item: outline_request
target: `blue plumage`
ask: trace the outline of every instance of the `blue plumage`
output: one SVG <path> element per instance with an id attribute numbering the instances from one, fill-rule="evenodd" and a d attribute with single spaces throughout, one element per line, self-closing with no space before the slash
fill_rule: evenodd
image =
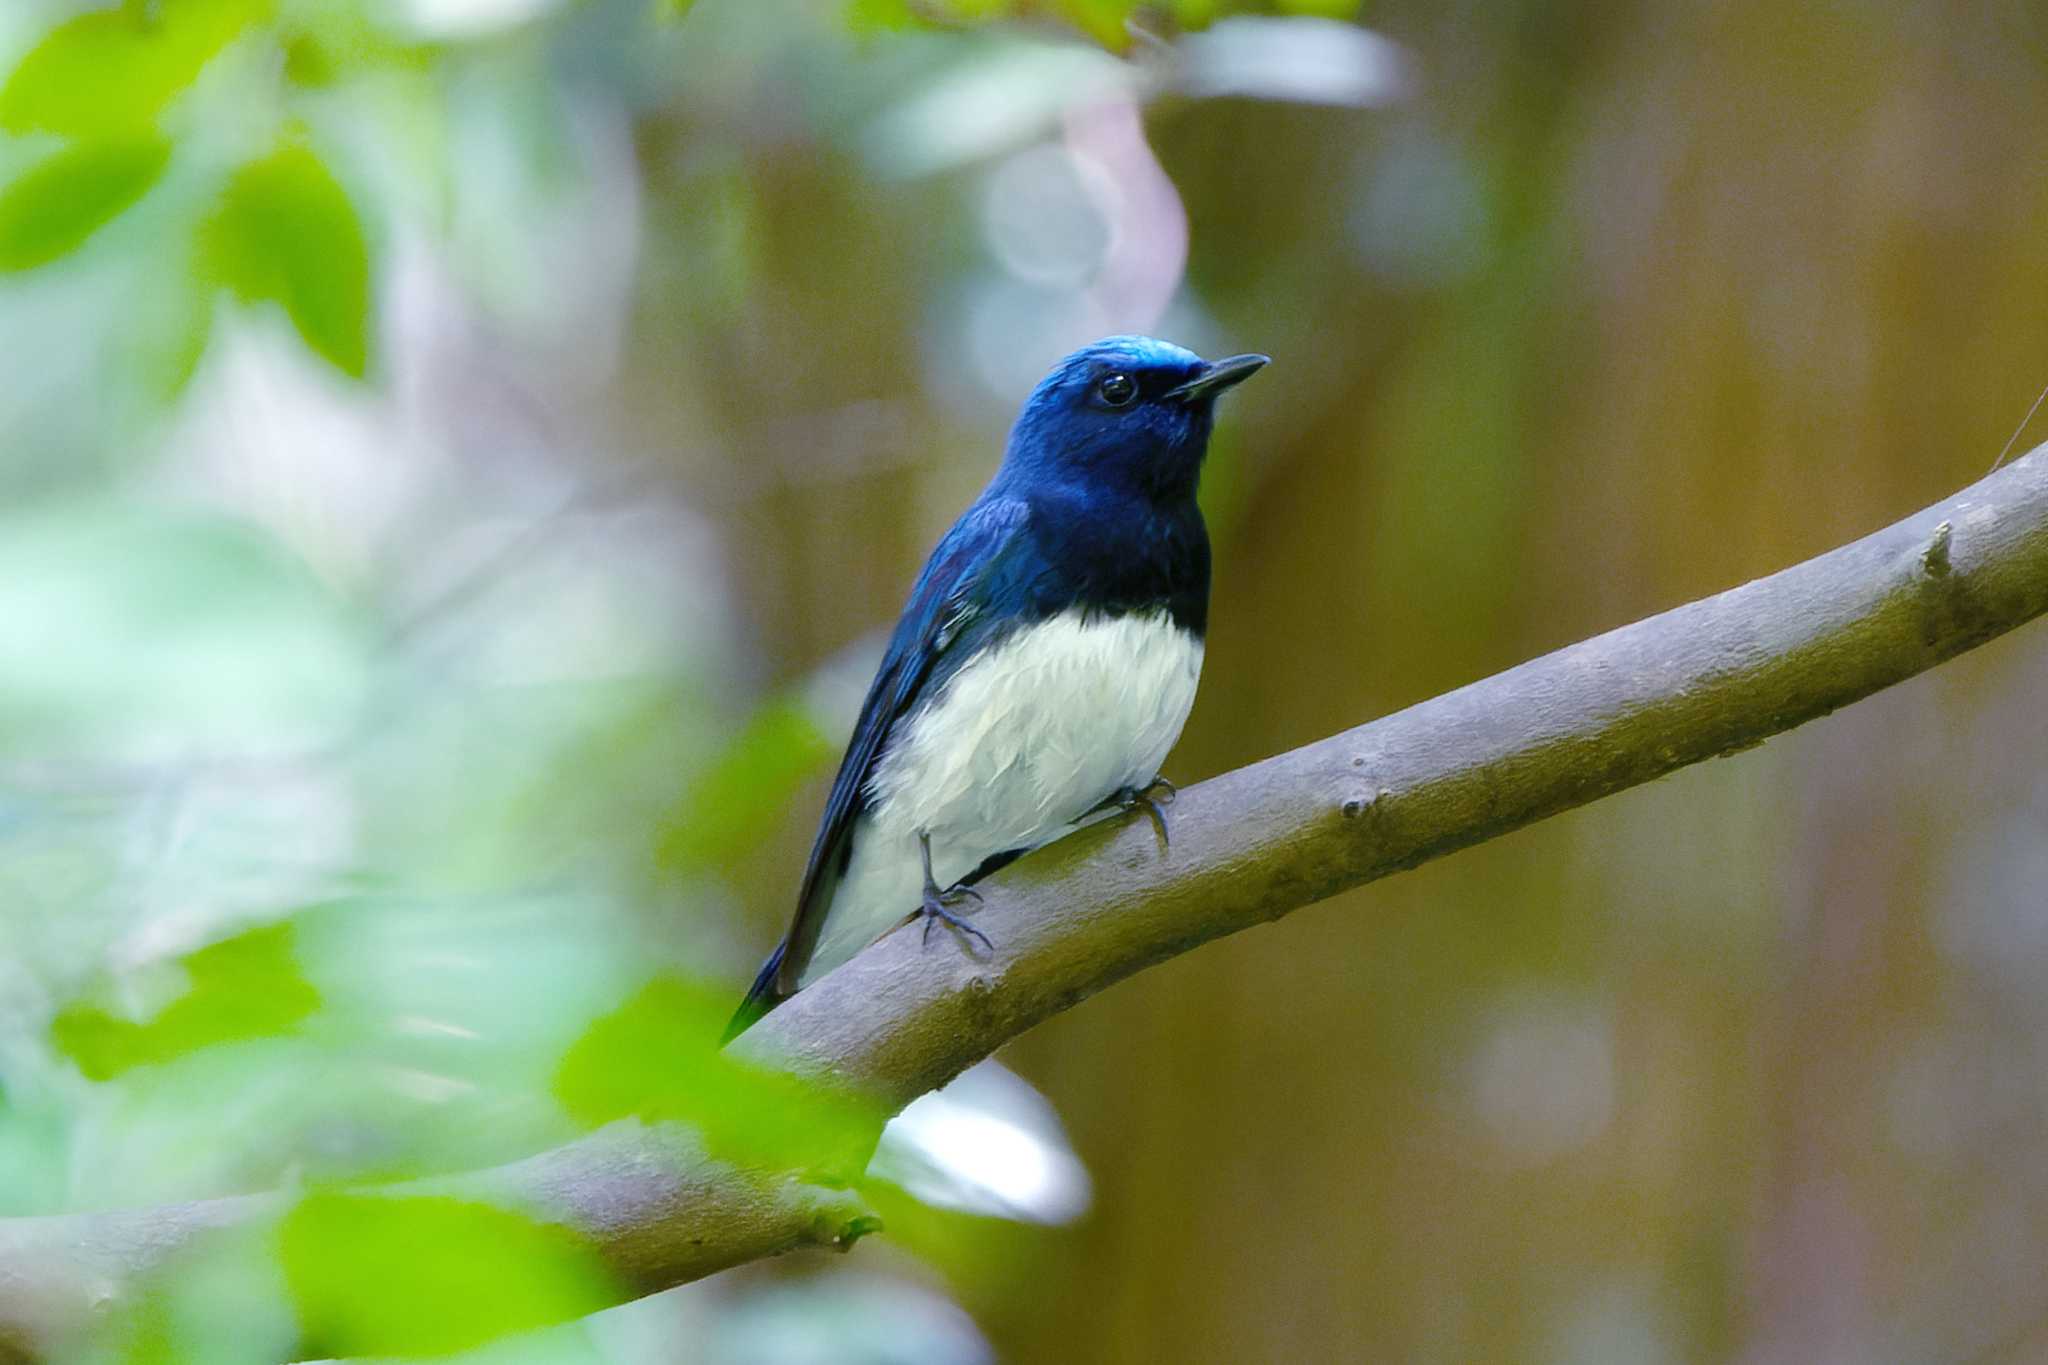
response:
<path id="1" fill-rule="evenodd" d="M 735 1034 L 788 995 L 918 910 L 964 927 L 948 908 L 973 895 L 963 885 L 1069 829 L 1083 815 L 1152 784 L 1192 702 L 1207 614 L 1210 551 L 1195 495 L 1217 395 L 1267 363 L 1262 355 L 1209 362 L 1177 346 L 1144 337 L 1111 337 L 1062 359 L 1026 400 L 995 478 L 940 542 L 915 584 L 869 691 L 828 800 L 788 934 L 764 966 L 731 1025 Z"/>

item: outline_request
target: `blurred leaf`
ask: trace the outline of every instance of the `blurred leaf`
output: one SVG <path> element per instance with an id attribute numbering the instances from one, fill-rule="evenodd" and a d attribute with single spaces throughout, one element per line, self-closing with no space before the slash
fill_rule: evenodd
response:
<path id="1" fill-rule="evenodd" d="M 1057 0 L 1049 6 L 1026 4 L 1016 0 L 858 0 L 847 0 L 844 11 L 848 26 L 856 33 L 869 34 L 919 27 L 950 27 L 998 22 L 1044 11 L 1055 13 L 1103 47 L 1119 53 L 1127 51 L 1133 40 L 1129 22 L 1141 7 L 1137 0 Z M 1213 0 L 1205 8 L 1214 9 Z"/>
<path id="2" fill-rule="evenodd" d="M 334 87 L 348 77 L 373 72 L 380 76 L 431 70 L 438 56 L 436 43 L 403 38 L 379 20 L 383 7 L 358 5 L 323 5 L 313 16 L 294 12 L 290 17 L 305 26 L 288 28 L 281 39 L 284 79 L 296 86 L 313 90 Z"/>
<path id="3" fill-rule="evenodd" d="M 118 1323 L 105 1333 L 121 1341 L 120 1359 L 124 1365 L 177 1365 L 184 1359 L 168 1309 L 160 1296 L 147 1294 L 140 1297 Z"/>
<path id="4" fill-rule="evenodd" d="M 313 35 L 299 34 L 293 36 L 284 46 L 284 75 L 288 82 L 301 87 L 315 89 L 332 86 L 338 74 L 334 57 Z"/>
<path id="5" fill-rule="evenodd" d="M 84 14 L 57 26 L 29 51 L 0 88 L 0 128 L 17 133 L 41 131 L 86 139 L 145 127 L 239 33 L 269 12 L 271 0 L 163 0 L 152 9 L 138 4 Z"/>
<path id="6" fill-rule="evenodd" d="M 369 259 L 361 223 L 343 188 L 311 150 L 294 144 L 244 166 L 229 183 L 202 234 L 202 264 L 206 273 L 245 300 L 280 302 L 308 346 L 344 373 L 360 379 L 366 371 L 368 355 Z"/>
<path id="7" fill-rule="evenodd" d="M 343 1356 L 448 1355 L 512 1333 L 581 1317 L 619 1300 L 609 1272 L 597 1255 L 571 1231 L 506 1210 L 444 1197 L 405 1197 L 318 1193 L 305 1198 L 285 1218 L 280 1233 L 280 1261 L 306 1335 L 323 1352 Z"/>
<path id="8" fill-rule="evenodd" d="M 870 35 L 914 28 L 920 25 L 920 18 L 907 0 L 848 0 L 845 11 L 847 26 L 857 34 Z"/>
<path id="9" fill-rule="evenodd" d="M 1060 0 L 1059 10 L 1073 25 L 1105 48 L 1117 52 L 1125 52 L 1131 45 L 1132 39 L 1129 24 L 1138 7 L 1134 0 Z"/>
<path id="10" fill-rule="evenodd" d="M 819 727 L 809 710 L 793 699 L 766 702 L 690 790 L 661 836 L 659 858 L 666 867 L 695 868 L 720 865 L 759 842 L 779 819 L 798 788 L 834 758 L 838 747 Z"/>
<path id="11" fill-rule="evenodd" d="M 558 1099 L 577 1122 L 593 1127 L 625 1117 L 684 1121 L 701 1131 L 708 1149 L 727 1158 L 779 1169 L 830 1169 L 862 1166 L 884 1116 L 859 1099 L 784 1072 L 753 1067 L 725 1056 L 717 1044 L 738 1000 L 737 993 L 665 976 L 653 979 L 617 1011 L 596 1021 L 565 1055 L 553 1085 Z"/>
<path id="12" fill-rule="evenodd" d="M 96 1005 L 76 1003 L 61 1009 L 50 1027 L 54 1044 L 91 1080 L 105 1081 L 134 1067 L 161 1063 L 213 1044 L 292 1034 L 298 1023 L 319 1009 L 322 997 L 300 972 L 293 948 L 293 925 L 284 922 L 255 929 L 191 953 L 181 960 L 189 983 L 185 991 L 144 1024 L 122 1018 Z"/>
<path id="13" fill-rule="evenodd" d="M 93 233 L 135 202 L 158 180 L 168 162 L 171 144 L 158 136 L 79 144 L 46 159 L 0 191 L 0 271 L 19 271 L 48 263 L 76 249 Z"/>
<path id="14" fill-rule="evenodd" d="M 141 1292 L 122 1295 L 95 1318 L 91 1336 L 103 1350 L 66 1358 L 100 1362 L 117 1360 L 126 1365 L 265 1365 L 287 1358 L 296 1326 L 278 1288 L 273 1237 L 253 1227 L 221 1231 L 136 1288 Z"/>

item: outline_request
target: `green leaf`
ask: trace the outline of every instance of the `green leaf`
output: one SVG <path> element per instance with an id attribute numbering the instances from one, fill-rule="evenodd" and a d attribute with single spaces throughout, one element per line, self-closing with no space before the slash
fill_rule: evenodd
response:
<path id="1" fill-rule="evenodd" d="M 88 139 L 147 127 L 171 100 L 190 85 L 205 65 L 250 24 L 268 14 L 272 0 L 163 0 L 156 6 L 131 5 L 83 14 L 56 27 L 28 52 L 0 88 L 0 128 L 13 133 L 48 132 Z"/>
<path id="2" fill-rule="evenodd" d="M 555 1078 L 554 1093 L 572 1117 L 592 1128 L 624 1117 L 685 1121 L 701 1133 L 709 1151 L 746 1164 L 859 1174 L 885 1116 L 860 1098 L 787 1073 L 755 1067 L 727 1057 L 717 1044 L 738 998 L 730 988 L 709 988 L 670 976 L 656 977 L 616 1012 L 600 1019 L 567 1051 Z"/>
<path id="3" fill-rule="evenodd" d="M 433 41 L 396 38 L 379 20 L 381 6 L 359 4 L 338 5 L 330 3 L 321 5 L 315 22 L 306 22 L 314 16 L 297 16 L 305 26 L 287 30 L 278 43 L 282 51 L 282 75 L 290 84 L 307 89 L 332 88 L 352 75 L 374 73 L 383 78 L 402 73 L 432 74 L 443 54 Z"/>
<path id="4" fill-rule="evenodd" d="M 1060 0 L 1057 9 L 1072 24 L 1103 47 L 1113 52 L 1124 52 L 1131 44 L 1129 24 L 1138 7 L 1135 0 Z"/>
<path id="5" fill-rule="evenodd" d="M 661 834 L 658 857 L 664 866 L 693 870 L 725 863 L 760 842 L 780 819 L 800 787 L 835 756 L 838 748 L 799 701 L 786 699 L 766 702 L 691 788 Z"/>
<path id="6" fill-rule="evenodd" d="M 344 190 L 312 150 L 294 144 L 242 167 L 230 181 L 202 231 L 202 269 L 247 302 L 273 301 L 281 304 L 308 346 L 344 373 L 359 378 L 366 372 L 368 357 L 369 258 L 361 224 Z"/>
<path id="7" fill-rule="evenodd" d="M 169 142 L 157 136 L 78 144 L 46 159 L 0 191 L 0 271 L 20 271 L 48 263 L 79 247 L 89 236 L 138 200 L 161 177 L 171 150 Z"/>
<path id="8" fill-rule="evenodd" d="M 335 56 L 314 35 L 298 34 L 285 43 L 283 72 L 287 81 L 302 88 L 315 89 L 327 88 L 335 84 L 338 74 Z"/>
<path id="9" fill-rule="evenodd" d="M 50 1028 L 55 1045 L 92 1081 L 105 1081 L 134 1067 L 165 1062 L 216 1043 L 293 1034 L 298 1024 L 318 1009 L 322 997 L 300 972 L 293 950 L 293 927 L 287 922 L 255 929 L 196 951 L 182 959 L 188 989 L 141 1024 L 92 1004 L 73 1002 L 58 1013 Z"/>
<path id="10" fill-rule="evenodd" d="M 921 18 L 908 0 L 848 0 L 844 13 L 849 29 L 857 34 L 868 35 L 906 30 L 919 26 Z"/>
<path id="11" fill-rule="evenodd" d="M 445 1355 L 472 1348 L 501 1336 L 582 1317 L 620 1299 L 604 1263 L 574 1232 L 499 1208 L 443 1197 L 409 1197 L 316 1193 L 303 1200 L 285 1217 L 280 1232 L 280 1259 L 305 1334 L 316 1354 L 343 1356 Z"/>

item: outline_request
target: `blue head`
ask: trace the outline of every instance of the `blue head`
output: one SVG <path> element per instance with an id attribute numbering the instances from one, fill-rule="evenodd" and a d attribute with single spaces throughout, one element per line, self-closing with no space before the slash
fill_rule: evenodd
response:
<path id="1" fill-rule="evenodd" d="M 1180 346 L 1147 337 L 1115 335 L 1082 348 L 1062 359 L 1032 392 L 1012 430 L 999 481 L 1049 481 L 1135 494 L 1163 504 L 1193 497 L 1211 430 L 1215 398 L 1268 363 L 1264 355 L 1240 355 L 1210 363 Z"/>

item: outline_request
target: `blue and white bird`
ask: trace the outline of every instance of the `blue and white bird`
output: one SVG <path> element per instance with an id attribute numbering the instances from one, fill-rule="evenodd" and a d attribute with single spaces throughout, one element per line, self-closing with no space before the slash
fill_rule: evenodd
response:
<path id="1" fill-rule="evenodd" d="M 994 479 L 939 543 L 914 586 L 871 686 L 829 797 L 788 933 L 762 969 L 731 1024 L 733 1034 L 915 913 L 987 942 L 954 908 L 978 897 L 972 883 L 1109 806 L 1153 805 L 1161 767 L 1192 709 L 1202 660 L 1210 581 L 1210 550 L 1196 495 L 1217 396 L 1269 363 L 1256 353 L 1208 362 L 1186 349 L 1151 338 L 1118 335 L 1063 358 L 1027 398 Z"/>

